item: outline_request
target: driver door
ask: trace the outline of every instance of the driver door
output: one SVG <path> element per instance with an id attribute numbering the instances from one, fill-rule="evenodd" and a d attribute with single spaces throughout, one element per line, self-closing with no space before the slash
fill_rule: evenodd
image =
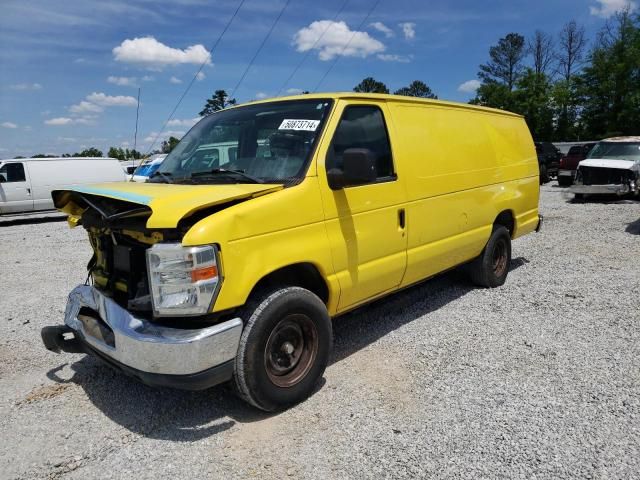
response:
<path id="1" fill-rule="evenodd" d="M 34 203 L 31 189 L 31 185 L 27 177 L 25 166 L 24 162 L 12 162 L 3 164 L 0 168 L 0 213 L 16 213 L 20 212 L 33 211 Z"/>
<path id="2" fill-rule="evenodd" d="M 357 103 L 348 105 L 339 113 L 340 119 L 326 154 L 324 170 L 320 164 L 321 185 L 327 230 L 335 269 L 341 288 L 338 311 L 344 311 L 384 293 L 398 289 L 406 268 L 407 259 L 406 255 L 407 241 L 404 212 L 406 195 L 403 184 L 398 180 L 399 173 L 394 160 L 383 108 L 378 105 Z M 353 148 L 366 149 L 372 152 L 376 159 L 376 178 L 373 182 L 331 190 L 325 173 L 334 168 L 341 169 L 343 151 Z"/>

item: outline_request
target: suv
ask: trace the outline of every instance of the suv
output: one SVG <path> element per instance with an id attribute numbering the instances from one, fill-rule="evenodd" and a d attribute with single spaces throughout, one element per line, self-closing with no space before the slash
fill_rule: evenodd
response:
<path id="1" fill-rule="evenodd" d="M 571 186 L 574 180 L 579 162 L 585 159 L 590 151 L 597 144 L 593 143 L 589 143 L 582 145 L 578 145 L 571 147 L 566 155 L 561 158 L 557 178 L 559 186 L 566 187 Z"/>
<path id="2" fill-rule="evenodd" d="M 549 142 L 535 142 L 536 151 L 538 158 L 540 173 L 540 184 L 548 183 L 552 177 L 557 176 L 559 164 L 562 155 L 560 151 L 556 146 Z"/>

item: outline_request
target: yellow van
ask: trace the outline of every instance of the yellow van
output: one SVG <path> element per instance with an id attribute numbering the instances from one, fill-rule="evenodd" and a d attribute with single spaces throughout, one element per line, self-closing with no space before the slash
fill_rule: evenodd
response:
<path id="1" fill-rule="evenodd" d="M 231 379 L 241 397 L 260 409 L 273 412 L 308 397 L 326 368 L 332 344 L 331 318 L 466 262 L 473 281 L 484 288 L 503 285 L 510 265 L 511 240 L 539 229 L 539 174 L 535 146 L 522 116 L 476 106 L 390 95 L 338 93 L 296 96 L 246 104 L 207 116 L 190 130 L 147 183 L 101 184 L 53 192 L 56 207 L 69 214 L 70 226 L 83 225 L 95 252 L 88 265 L 88 282 L 70 292 L 63 325 L 43 328 L 42 339 L 50 351 L 88 352 L 148 384 L 200 390 Z M 220 144 L 234 154 L 201 156 L 203 144 L 211 149 Z"/>

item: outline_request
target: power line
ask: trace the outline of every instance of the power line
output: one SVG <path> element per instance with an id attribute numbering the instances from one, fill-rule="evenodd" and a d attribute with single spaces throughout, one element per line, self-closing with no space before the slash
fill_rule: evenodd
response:
<path id="1" fill-rule="evenodd" d="M 303 64 L 312 52 L 315 47 L 333 25 L 336 21 L 339 16 L 345 8 L 349 1 L 350 0 L 345 0 L 340 8 L 334 17 L 332 22 L 329 23 L 322 33 L 308 50 L 304 56 L 284 83 L 276 95 L 279 96 L 290 81 L 295 75 L 299 69 Z"/>
<path id="2" fill-rule="evenodd" d="M 248 72 L 262 49 L 282 16 L 284 12 L 288 6 L 291 0 L 287 0 L 271 27 L 267 34 L 258 48 L 253 57 L 249 63 L 240 79 L 234 88 L 228 98 L 233 98 L 233 96 L 237 90 L 244 80 Z"/>
<path id="3" fill-rule="evenodd" d="M 161 129 L 155 137 L 147 152 L 147 156 L 151 152 L 157 141 L 164 131 L 168 123 L 172 118 L 183 100 L 189 91 L 204 67 L 208 63 L 209 57 L 202 62 L 202 63 L 176 104 Z M 210 57 L 215 50 L 240 10 L 246 0 L 241 0 L 237 7 L 214 44 L 208 51 Z"/>
<path id="4" fill-rule="evenodd" d="M 380 2 L 380 0 L 377 0 L 373 5 L 367 14 L 358 26 L 351 36 L 349 40 L 342 49 L 320 80 L 316 86 L 313 91 L 315 93 L 323 82 L 351 43 L 355 36 L 364 24 L 369 18 L 373 12 Z"/>

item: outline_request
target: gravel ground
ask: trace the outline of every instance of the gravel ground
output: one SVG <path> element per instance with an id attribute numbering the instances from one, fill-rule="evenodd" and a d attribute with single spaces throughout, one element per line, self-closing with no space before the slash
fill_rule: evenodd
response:
<path id="1" fill-rule="evenodd" d="M 0 219 L 0 478 L 204 478 L 405 478 L 414 477 L 559 478 L 637 478 L 640 467 L 640 203 L 629 201 L 571 203 L 562 189 L 544 186 L 540 205 L 546 221 L 542 232 L 514 242 L 512 268 L 505 287 L 491 290 L 474 289 L 457 270 L 335 320 L 335 355 L 314 397 L 278 416 L 261 413 L 239 402 L 225 386 L 197 393 L 149 388 L 114 372 L 83 355 L 56 355 L 45 350 L 38 335 L 41 327 L 62 322 L 67 292 L 84 279 L 89 247 L 82 228 L 71 230 L 55 216 Z"/>

